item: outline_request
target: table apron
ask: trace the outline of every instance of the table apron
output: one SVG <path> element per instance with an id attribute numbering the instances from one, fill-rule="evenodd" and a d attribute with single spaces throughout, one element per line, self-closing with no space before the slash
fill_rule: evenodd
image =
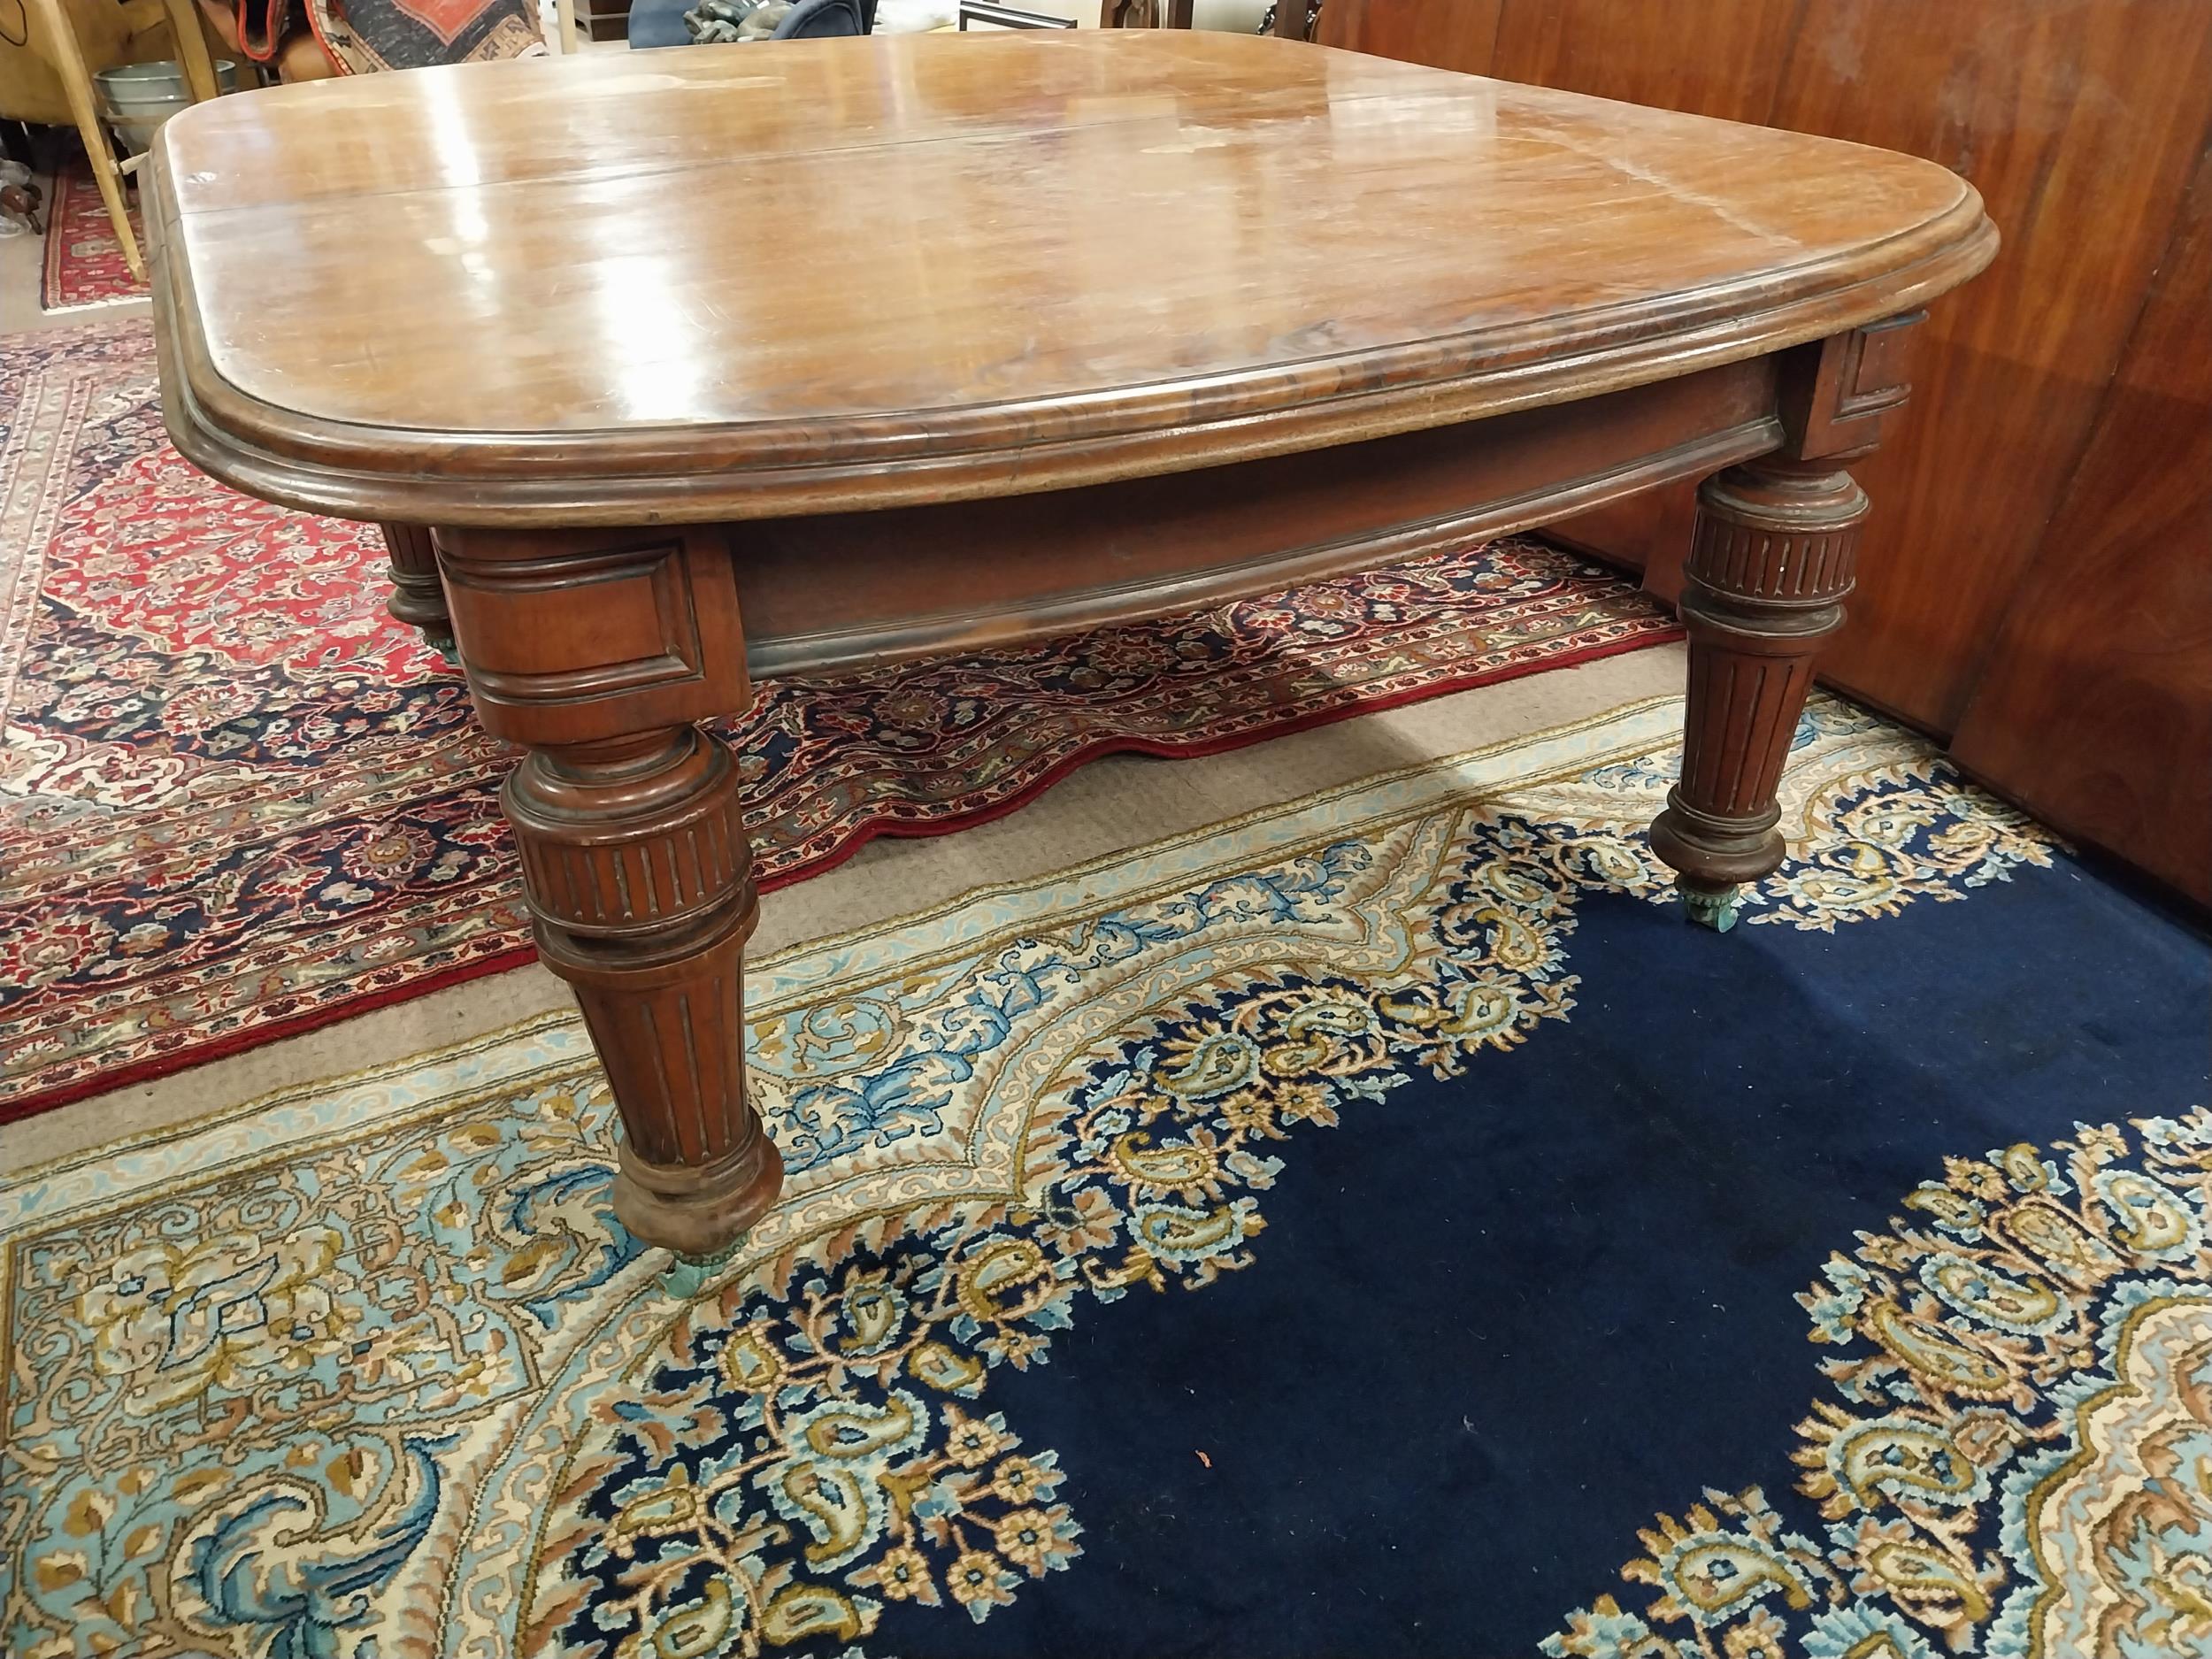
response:
<path id="1" fill-rule="evenodd" d="M 1562 404 L 1302 454 L 1073 489 L 976 502 L 733 524 L 712 529 L 732 560 L 750 678 L 846 672 L 929 655 L 997 646 L 1156 617 L 1408 560 L 1550 522 L 1673 480 L 1698 478 L 1782 444 L 1775 360 L 1765 357 Z"/>

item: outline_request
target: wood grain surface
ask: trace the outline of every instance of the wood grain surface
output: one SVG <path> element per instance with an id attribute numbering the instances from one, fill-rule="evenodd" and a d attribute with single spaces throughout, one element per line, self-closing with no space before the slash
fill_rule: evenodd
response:
<path id="1" fill-rule="evenodd" d="M 2086 447 L 2212 124 L 2212 6 L 2186 0 L 1329 0 L 1319 39 L 1473 73 L 1847 139 L 1933 158 L 1973 182 L 2006 239 L 2006 251 L 1983 280 L 1932 313 L 1908 435 L 1866 465 L 1863 481 L 1884 509 L 1869 528 L 1866 567 L 1853 604 L 1855 623 L 1824 659 L 1824 678 L 1939 735 L 1955 731 L 2011 595 L 2051 531 L 2069 479 Z M 1570 538 L 1638 563 L 1654 557 L 1661 592 L 1673 588 L 1690 503 L 1686 487 L 1653 518 L 1624 508 L 1575 526 Z"/>
<path id="2" fill-rule="evenodd" d="M 2036 812 L 2131 858 L 2201 904 L 2212 906 L 2212 353 L 2205 349 L 2208 297 L 2212 296 L 2212 150 L 2208 150 L 2097 422 L 2096 435 L 2070 478 L 2040 556 L 2021 581 L 1954 741 L 1954 754 L 1970 772 L 2000 783 Z"/>
<path id="3" fill-rule="evenodd" d="M 1839 640 L 1826 666 L 1844 684 L 1880 682 L 1879 702 L 1940 733 L 1955 730 L 1980 664 L 2018 580 L 2046 541 L 2068 479 L 2087 445 L 2212 122 L 2212 5 L 2158 0 L 2044 0 L 1931 7 L 1912 0 L 1809 0 L 1771 118 L 1778 126 L 1838 134 L 1934 158 L 1973 179 L 2008 239 L 2006 257 L 1964 296 L 1934 311 L 1908 434 L 1916 436 L 1867 465 L 1863 482 L 1886 511 L 1868 530 L 1866 579 L 1854 601 L 1855 626 Z"/>
<path id="4" fill-rule="evenodd" d="M 446 68 L 278 89 L 196 109 L 164 127 L 153 173 L 171 425 L 192 459 L 256 493 L 349 516 L 457 524 L 726 518 L 1003 494 L 1185 469 L 1388 434 L 1653 380 L 1828 335 L 1909 307 L 1985 264 L 1995 242 L 1975 194 L 1941 167 L 1893 155 L 1261 38 L 1143 31 L 791 42 L 768 53 L 680 50 Z"/>

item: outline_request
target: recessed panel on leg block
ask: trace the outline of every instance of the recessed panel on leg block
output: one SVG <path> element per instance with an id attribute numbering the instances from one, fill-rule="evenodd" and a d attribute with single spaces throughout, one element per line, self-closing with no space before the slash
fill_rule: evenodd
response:
<path id="1" fill-rule="evenodd" d="M 1780 410 L 1793 437 L 1792 452 L 1803 457 L 1850 455 L 1867 451 L 1881 442 L 1883 416 L 1904 404 L 1910 396 L 1910 364 L 1926 312 L 1913 311 L 1786 354 L 1781 373 Z"/>
<path id="2" fill-rule="evenodd" d="M 454 627 L 483 723 L 498 734 L 533 744 L 589 741 L 742 710 L 749 695 L 740 618 L 727 552 L 711 530 L 649 531 L 585 537 L 448 529 L 439 532 L 438 549 Z"/>

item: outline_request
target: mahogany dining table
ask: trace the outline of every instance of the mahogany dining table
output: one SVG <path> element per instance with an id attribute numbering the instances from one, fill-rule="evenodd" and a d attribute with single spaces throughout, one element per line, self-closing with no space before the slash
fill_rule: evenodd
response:
<path id="1" fill-rule="evenodd" d="M 1867 499 L 1845 466 L 1872 449 L 1908 394 L 1907 350 L 1923 305 L 1984 267 L 1998 243 L 1976 191 L 1939 165 L 1883 150 L 1491 81 L 1267 37 L 1141 29 L 879 37 L 474 64 L 266 89 L 192 107 L 162 128 L 146 183 L 165 419 L 185 457 L 255 496 L 385 526 L 398 615 L 453 642 L 483 726 L 524 751 L 503 791 L 542 961 L 573 986 L 625 1125 L 613 1205 L 634 1236 L 695 1260 L 726 1250 L 779 1194 L 782 1164 L 745 1094 L 741 979 L 757 910 L 733 753 L 701 723 L 742 711 L 761 677 L 826 673 L 1171 613 L 1531 528 L 1661 484 L 1703 479 L 1681 604 L 1690 658 L 1683 770 L 1651 836 L 1698 919 L 1725 926 L 1738 887 L 1778 867 L 1777 783 L 1821 644 L 1841 626 Z"/>

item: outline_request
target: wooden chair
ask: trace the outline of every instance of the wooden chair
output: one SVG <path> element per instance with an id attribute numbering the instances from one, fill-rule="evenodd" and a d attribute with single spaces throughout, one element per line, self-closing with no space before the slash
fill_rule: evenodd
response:
<path id="1" fill-rule="evenodd" d="M 193 102 L 211 98 L 218 91 L 214 61 L 195 0 L 27 0 L 28 38 L 22 47 L 0 47 L 0 117 L 46 124 L 74 124 L 82 139 L 101 195 L 131 271 L 143 280 L 143 260 L 129 220 L 123 168 L 117 162 L 99 114 L 93 77 L 100 69 L 172 57 L 180 63 Z"/>

